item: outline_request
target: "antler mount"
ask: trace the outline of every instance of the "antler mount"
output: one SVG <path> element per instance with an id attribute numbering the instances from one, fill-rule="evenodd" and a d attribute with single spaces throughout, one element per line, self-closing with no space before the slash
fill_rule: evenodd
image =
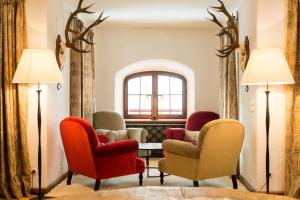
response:
<path id="1" fill-rule="evenodd" d="M 73 19 L 76 18 L 79 13 L 91 14 L 95 13 L 87 10 L 93 6 L 93 4 L 86 7 L 82 7 L 83 0 L 79 0 L 78 6 L 77 7 L 75 11 L 73 11 L 68 19 L 66 24 L 65 31 L 66 47 L 70 48 L 78 52 L 85 53 L 90 52 L 86 49 L 80 49 L 75 45 L 78 40 L 80 40 L 85 43 L 89 45 L 91 45 L 95 44 L 89 41 L 85 38 L 86 34 L 94 27 L 101 23 L 108 18 L 108 16 L 103 18 L 102 19 L 103 13 L 102 11 L 101 13 L 97 19 L 90 25 L 81 32 L 78 32 L 74 30 L 70 27 Z M 76 34 L 74 38 L 70 40 L 69 33 Z"/>
<path id="2" fill-rule="evenodd" d="M 217 0 L 220 4 L 220 6 L 211 6 L 211 8 L 218 12 L 222 13 L 227 17 L 227 21 L 226 25 L 223 25 L 217 18 L 214 14 L 207 9 L 207 11 L 212 17 L 212 19 L 208 19 L 218 25 L 220 27 L 220 31 L 218 35 L 219 36 L 228 35 L 229 39 L 229 45 L 225 45 L 223 49 L 217 50 L 218 52 L 217 56 L 221 57 L 223 58 L 228 56 L 237 48 L 239 48 L 239 33 L 238 28 L 235 22 L 234 16 L 231 16 L 229 12 L 227 10 L 224 4 L 221 0 Z"/>

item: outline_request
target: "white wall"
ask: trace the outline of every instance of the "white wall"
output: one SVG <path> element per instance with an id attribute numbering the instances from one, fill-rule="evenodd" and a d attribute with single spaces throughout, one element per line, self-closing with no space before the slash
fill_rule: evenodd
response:
<path id="1" fill-rule="evenodd" d="M 67 50 L 65 67 L 63 71 L 62 70 L 64 81 L 60 90 L 56 90 L 56 84 L 48 85 L 42 85 L 41 101 L 42 121 L 42 187 L 47 187 L 63 174 L 67 171 L 64 153 L 61 141 L 59 129 L 59 122 L 65 117 L 69 115 L 69 52 Z M 55 49 L 55 43 L 57 34 L 61 34 L 63 36 L 64 25 L 68 16 L 69 16 L 70 10 L 65 1 L 55 0 L 31 0 L 26 2 L 27 23 L 28 39 L 28 48 L 46 48 Z M 37 169 L 37 147 L 38 143 L 37 122 L 37 103 L 36 86 L 31 86 L 29 93 L 29 105 L 28 138 L 28 142 L 30 157 L 31 167 Z M 37 173 L 35 173 L 33 181 L 33 187 L 37 188 L 38 184 Z"/>
<path id="2" fill-rule="evenodd" d="M 239 100 L 240 110 L 240 121 L 244 124 L 245 128 L 245 135 L 243 147 L 241 154 L 240 167 L 240 173 L 254 188 L 258 189 L 257 182 L 257 168 L 256 155 L 257 147 L 256 128 L 256 112 L 251 112 L 250 107 L 253 103 L 253 99 L 256 93 L 256 88 L 252 86 L 247 94 L 245 91 L 245 87 L 240 85 L 240 96 Z M 257 33 L 256 28 L 257 9 L 256 0 L 242 0 L 238 6 L 239 14 L 239 19 L 240 41 L 242 42 L 247 34 L 248 38 L 249 36 L 250 48 L 252 49 L 256 48 Z M 242 72 L 240 70 L 239 80 L 241 81 L 242 76 Z"/>
<path id="3" fill-rule="evenodd" d="M 218 112 L 218 60 L 215 54 L 218 46 L 218 38 L 216 37 L 217 29 L 206 28 L 179 28 L 155 27 L 139 27 L 121 28 L 101 27 L 101 24 L 95 31 L 95 53 L 96 97 L 96 110 L 114 110 L 114 83 L 115 73 L 121 69 L 131 64 L 145 60 L 154 59 L 163 59 L 177 62 L 189 67 L 194 71 L 196 83 L 195 92 L 196 100 L 194 105 L 196 110 L 208 110 Z"/>
<path id="4" fill-rule="evenodd" d="M 241 161 L 241 174 L 256 190 L 260 190 L 265 182 L 265 151 L 266 145 L 265 122 L 265 117 L 266 109 L 264 87 L 259 87 L 251 86 L 249 93 L 245 93 L 244 86 L 240 86 L 240 113 L 241 120 L 245 126 L 246 130 L 245 140 L 242 152 Z M 240 26 L 241 34 L 250 35 L 250 48 L 264 48 L 271 47 L 284 48 L 284 23 L 285 19 L 284 12 L 284 0 L 243 0 L 240 6 Z M 272 86 L 270 96 L 270 172 L 272 175 L 270 179 L 270 191 L 281 192 L 284 190 L 284 161 L 285 127 L 285 96 L 282 87 L 276 87 Z M 242 77 L 242 72 L 239 76 Z M 251 107 L 253 108 L 251 112 Z"/>

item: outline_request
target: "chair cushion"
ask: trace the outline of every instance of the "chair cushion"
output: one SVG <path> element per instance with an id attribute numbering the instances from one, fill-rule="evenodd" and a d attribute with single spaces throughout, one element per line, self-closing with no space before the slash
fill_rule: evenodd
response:
<path id="1" fill-rule="evenodd" d="M 186 141 L 190 141 L 188 142 L 194 143 L 195 141 L 195 144 L 198 140 L 198 136 L 199 138 L 200 131 L 191 131 L 187 130 L 185 131 L 184 140 Z"/>

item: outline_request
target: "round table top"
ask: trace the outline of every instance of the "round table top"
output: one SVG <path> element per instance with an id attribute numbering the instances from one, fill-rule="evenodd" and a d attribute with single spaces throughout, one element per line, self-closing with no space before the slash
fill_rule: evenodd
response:
<path id="1" fill-rule="evenodd" d="M 139 143 L 139 150 L 162 150 L 162 143 Z"/>

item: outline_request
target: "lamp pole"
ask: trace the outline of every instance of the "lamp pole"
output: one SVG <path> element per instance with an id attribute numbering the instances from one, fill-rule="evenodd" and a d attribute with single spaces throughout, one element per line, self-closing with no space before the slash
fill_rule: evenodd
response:
<path id="1" fill-rule="evenodd" d="M 42 167 L 41 150 L 41 116 L 40 99 L 40 95 L 41 91 L 40 87 L 40 83 L 38 83 L 38 89 L 36 90 L 38 95 L 38 110 L 37 114 L 38 130 L 38 179 L 39 183 L 38 187 L 38 198 L 39 200 L 42 199 L 41 184 L 41 175 Z"/>
<path id="2" fill-rule="evenodd" d="M 267 89 L 265 90 L 266 98 L 266 122 L 265 120 L 266 126 L 266 190 L 268 194 L 269 192 L 269 185 L 270 171 L 269 173 L 270 166 L 269 149 L 269 130 L 270 122 L 269 105 L 269 97 L 270 91 L 268 87 L 268 81 L 267 83 Z"/>

